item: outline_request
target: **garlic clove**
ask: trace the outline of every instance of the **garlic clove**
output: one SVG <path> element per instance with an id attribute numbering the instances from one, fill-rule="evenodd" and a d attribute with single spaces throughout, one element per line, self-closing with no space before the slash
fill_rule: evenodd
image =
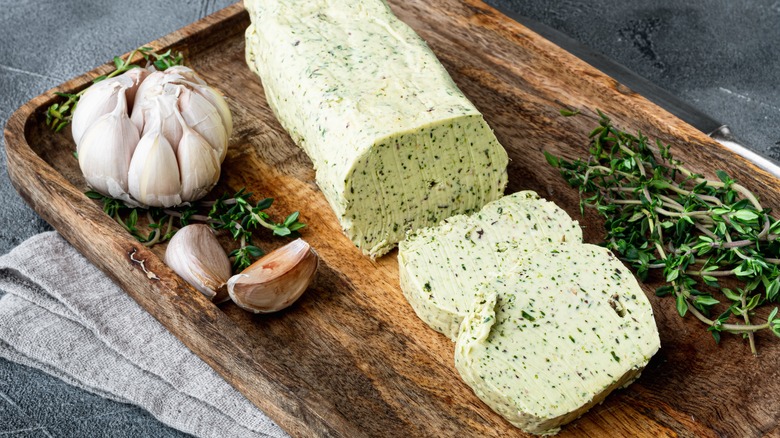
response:
<path id="1" fill-rule="evenodd" d="M 267 313 L 279 311 L 289 306 L 298 299 L 311 283 L 316 273 L 318 264 L 318 256 L 303 239 L 298 239 L 262 257 L 239 274 L 232 276 L 227 283 L 228 292 L 231 298 L 239 307 L 254 313 Z"/>
<path id="2" fill-rule="evenodd" d="M 182 204 L 180 193 L 181 187 L 179 170 L 175 154 L 172 147 L 159 130 L 143 134 L 130 161 L 128 181 L 129 193 L 139 202 L 148 206 L 157 207 L 168 207 Z"/>
<path id="3" fill-rule="evenodd" d="M 174 235 L 169 242 L 165 254 L 165 263 L 188 283 L 216 303 L 221 303 L 230 299 L 226 287 L 226 283 L 231 274 L 231 264 L 226 253 L 219 243 L 213 231 L 209 226 L 201 224 L 186 225 Z"/>
<path id="4" fill-rule="evenodd" d="M 185 66 L 173 66 L 165 70 L 166 80 L 171 83 L 186 86 L 202 96 L 215 107 L 219 114 L 226 132 L 228 139 L 232 133 L 233 127 L 232 115 L 223 95 L 209 85 L 193 70 Z"/>
<path id="5" fill-rule="evenodd" d="M 111 112 L 100 117 L 87 129 L 83 137 L 78 150 L 78 157 L 79 165 L 88 185 L 98 192 L 112 197 L 119 198 L 126 195 L 128 191 L 128 173 L 131 161 L 140 138 L 137 130 L 128 117 L 127 112 L 126 98 L 124 93 L 119 93 L 114 108 Z"/>
<path id="6" fill-rule="evenodd" d="M 228 140 L 225 129 L 218 111 L 208 100 L 199 94 L 183 86 L 179 99 L 179 107 L 181 114 L 187 125 L 193 129 L 209 142 L 209 143 L 217 152 L 220 158 L 220 163 L 224 160 L 227 150 Z"/>
<path id="7" fill-rule="evenodd" d="M 73 113 L 73 118 L 71 124 L 71 130 L 74 141 L 76 144 L 78 153 L 80 146 L 82 137 L 90 126 L 99 118 L 113 111 L 116 106 L 119 94 L 124 92 L 122 85 L 115 81 L 104 81 L 93 85 L 83 94 Z"/>
<path id="8" fill-rule="evenodd" d="M 171 93 L 159 94 L 146 101 L 149 106 L 145 114 L 143 135 L 153 130 L 161 130 L 163 135 L 173 148 L 176 151 L 183 135 L 183 128 L 177 116 L 177 95 L 172 93 L 176 90 L 171 90 Z"/>
<path id="9" fill-rule="evenodd" d="M 144 122 L 147 112 L 154 107 L 153 101 L 155 96 L 162 94 L 162 85 L 165 79 L 165 74 L 160 71 L 155 71 L 147 75 L 136 91 L 134 105 L 130 116 L 132 121 L 136 126 L 139 132 L 144 132 L 145 124 Z"/>
<path id="10" fill-rule="evenodd" d="M 193 91 L 199 94 L 203 97 L 217 109 L 228 139 L 229 139 L 233 131 L 233 124 L 231 112 L 225 98 L 217 90 L 212 87 L 206 85 L 190 84 L 186 84 L 192 87 Z"/>
<path id="11" fill-rule="evenodd" d="M 176 153 L 180 170 L 182 186 L 182 201 L 187 202 L 197 200 L 206 195 L 216 184 L 219 178 L 221 169 L 219 158 L 216 152 L 204 138 L 185 123 L 180 113 L 175 113 L 183 129 L 183 134 Z"/>
<path id="12" fill-rule="evenodd" d="M 101 81 L 93 85 L 82 95 L 74 111 L 71 129 L 74 141 L 78 147 L 84 134 L 89 127 L 93 123 L 101 116 L 110 112 L 115 108 L 118 94 L 123 93 L 126 97 L 126 104 L 129 114 L 136 91 L 149 72 L 138 67 L 118 76 Z"/>

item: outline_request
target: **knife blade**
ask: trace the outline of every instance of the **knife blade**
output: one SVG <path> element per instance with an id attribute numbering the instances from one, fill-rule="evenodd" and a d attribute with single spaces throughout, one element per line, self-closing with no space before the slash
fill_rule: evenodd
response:
<path id="1" fill-rule="evenodd" d="M 741 142 L 731 131 L 727 125 L 715 119 L 617 62 L 543 23 L 523 16 L 492 1 L 487 1 L 491 6 L 510 18 L 530 29 L 614 79 L 717 141 L 725 147 L 754 163 L 758 167 L 766 171 L 776 177 L 780 178 L 780 164 L 772 159 L 755 152 Z"/>

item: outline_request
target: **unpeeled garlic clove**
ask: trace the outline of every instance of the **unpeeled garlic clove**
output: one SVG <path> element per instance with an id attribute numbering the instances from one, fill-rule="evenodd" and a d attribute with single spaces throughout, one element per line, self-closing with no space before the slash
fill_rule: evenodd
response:
<path id="1" fill-rule="evenodd" d="M 145 122 L 146 116 L 154 107 L 153 101 L 155 96 L 162 94 L 162 85 L 165 79 L 165 73 L 161 71 L 154 71 L 147 76 L 141 83 L 136 92 L 134 105 L 130 116 L 132 121 L 136 126 L 139 132 L 144 132 L 146 123 Z"/>
<path id="2" fill-rule="evenodd" d="M 172 147 L 159 130 L 146 133 L 139 141 L 130 163 L 128 174 L 128 187 L 130 195 L 139 202 L 145 205 L 155 207 L 167 207 L 181 204 L 181 186 L 179 170 L 177 160 Z"/>
<path id="3" fill-rule="evenodd" d="M 139 140 L 139 134 L 127 115 L 125 93 L 119 93 L 114 108 L 111 112 L 100 117 L 89 127 L 82 138 L 77 154 L 80 168 L 88 185 L 98 191 L 116 198 L 120 198 L 128 192 L 128 174 L 132 158 Z"/>
<path id="4" fill-rule="evenodd" d="M 222 123 L 222 120 L 218 111 L 206 98 L 195 92 L 183 86 L 179 99 L 179 104 L 180 112 L 187 125 L 193 129 L 206 139 L 219 155 L 220 161 L 224 160 L 227 151 L 228 139 L 225 128 Z"/>
<path id="5" fill-rule="evenodd" d="M 219 158 L 216 152 L 206 140 L 184 122 L 180 113 L 175 113 L 183 130 L 183 134 L 179 143 L 176 154 L 181 176 L 181 195 L 184 202 L 194 201 L 203 197 L 215 186 L 219 178 L 221 169 Z"/>
<path id="6" fill-rule="evenodd" d="M 159 129 L 165 138 L 173 148 L 175 153 L 183 135 L 183 128 L 179 118 L 177 116 L 178 111 L 177 106 L 177 95 L 172 92 L 154 96 L 143 104 L 148 106 L 145 115 L 144 131 L 142 131 L 142 136 L 151 131 Z"/>
<path id="7" fill-rule="evenodd" d="M 84 93 L 74 111 L 71 126 L 71 130 L 74 141 L 77 146 L 77 152 L 80 151 L 80 147 L 81 141 L 88 128 L 101 117 L 113 111 L 116 107 L 119 93 L 124 94 L 125 91 L 121 84 L 115 81 L 97 83 L 90 88 Z"/>
<path id="8" fill-rule="evenodd" d="M 233 127 L 232 115 L 225 99 L 217 90 L 210 86 L 193 70 L 185 66 L 172 66 L 165 70 L 165 77 L 163 80 L 163 86 L 174 85 L 184 86 L 192 90 L 200 95 L 213 105 L 218 112 L 228 139 L 232 135 Z"/>
<path id="9" fill-rule="evenodd" d="M 228 105 L 223 96 L 214 88 L 203 84 L 187 83 L 194 91 L 203 97 L 217 109 L 228 139 L 232 135 L 233 125 L 232 116 Z"/>
<path id="10" fill-rule="evenodd" d="M 239 307 L 254 313 L 269 313 L 281 310 L 289 306 L 298 299 L 307 288 L 316 274 L 318 263 L 318 256 L 303 239 L 298 239 L 262 257 L 239 274 L 232 276 L 227 283 L 228 292 L 231 298 Z"/>
<path id="11" fill-rule="evenodd" d="M 74 141 L 78 146 L 87 129 L 100 117 L 110 112 L 115 108 L 118 94 L 125 94 L 127 108 L 132 107 L 136 92 L 142 82 L 146 77 L 149 71 L 139 68 L 135 68 L 121 75 L 101 81 L 91 86 L 81 97 L 74 111 L 71 130 Z"/>
<path id="12" fill-rule="evenodd" d="M 200 224 L 188 225 L 177 231 L 168 244 L 165 255 L 165 263 L 188 283 L 216 303 L 220 303 L 229 299 L 226 287 L 226 283 L 231 274 L 231 264 L 227 255 L 219 243 L 212 229 L 206 225 Z"/>

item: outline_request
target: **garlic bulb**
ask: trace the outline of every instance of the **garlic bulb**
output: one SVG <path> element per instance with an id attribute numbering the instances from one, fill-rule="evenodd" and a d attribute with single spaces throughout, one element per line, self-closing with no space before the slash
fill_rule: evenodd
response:
<path id="1" fill-rule="evenodd" d="M 94 190 L 111 197 L 122 199 L 133 205 L 160 207 L 170 207 L 200 199 L 212 189 L 219 179 L 221 164 L 224 160 L 233 123 L 229 108 L 223 97 L 214 89 L 208 86 L 191 68 L 176 65 L 164 71 L 151 71 L 144 69 L 133 69 L 121 75 L 96 83 L 82 96 L 74 112 L 72 129 L 81 168 L 88 185 Z"/>
<path id="2" fill-rule="evenodd" d="M 298 239 L 262 257 L 239 274 L 232 276 L 227 283 L 228 292 L 232 300 L 240 307 L 254 313 L 268 313 L 281 310 L 289 306 L 298 299 L 307 288 L 315 276 L 318 264 L 318 256 L 304 240 Z"/>
<path id="3" fill-rule="evenodd" d="M 231 264 L 225 252 L 220 245 L 213 231 L 207 225 L 199 224 L 184 226 L 172 237 L 166 249 L 165 258 L 165 263 L 188 283 L 198 290 L 211 300 L 217 303 L 223 302 L 229 299 L 226 287 L 226 283 L 231 274 Z"/>

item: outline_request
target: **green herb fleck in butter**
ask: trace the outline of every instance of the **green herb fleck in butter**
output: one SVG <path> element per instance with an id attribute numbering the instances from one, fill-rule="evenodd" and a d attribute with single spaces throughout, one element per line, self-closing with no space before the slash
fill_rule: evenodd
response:
<path id="1" fill-rule="evenodd" d="M 471 305 L 478 286 L 486 280 L 511 267 L 538 247 L 563 242 L 582 242 L 582 232 L 577 222 L 571 219 L 565 211 L 531 191 L 523 191 L 507 196 L 488 204 L 480 211 L 470 216 L 460 215 L 448 219 L 436 227 L 422 229 L 410 234 L 400 245 L 398 254 L 401 287 L 405 296 L 420 318 L 434 329 L 455 340 L 460 323 Z"/>
<path id="2" fill-rule="evenodd" d="M 455 214 L 471 212 L 500 197 L 507 183 L 507 155 L 478 110 L 460 91 L 424 41 L 396 17 L 383 0 L 245 0 L 252 22 L 246 33 L 246 62 L 261 78 L 268 102 L 283 127 L 313 161 L 318 184 L 340 221 L 345 232 L 364 253 L 378 257 L 393 248 L 409 230 L 431 225 Z"/>
<path id="3" fill-rule="evenodd" d="M 607 249 L 587 244 L 561 244 L 538 249 L 511 271 L 500 275 L 482 285 L 462 326 L 456 342 L 455 364 L 464 381 L 471 386 L 477 396 L 517 427 L 534 434 L 554 434 L 564 424 L 577 418 L 615 389 L 626 385 L 636 379 L 651 357 L 661 346 L 650 303 L 633 276 Z"/>

